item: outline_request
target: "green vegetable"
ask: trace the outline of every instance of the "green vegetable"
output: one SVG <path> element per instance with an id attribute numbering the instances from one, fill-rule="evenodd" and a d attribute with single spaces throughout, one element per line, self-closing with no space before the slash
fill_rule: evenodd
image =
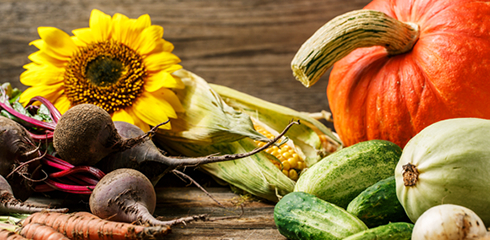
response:
<path id="1" fill-rule="evenodd" d="M 471 209 L 482 219 L 486 226 L 490 226 L 490 213 L 489 209 L 490 195 L 490 185 L 488 179 L 490 175 L 490 120 L 474 118 L 454 118 L 435 123 L 422 130 L 407 143 L 395 172 L 397 196 L 412 222 L 416 222 L 421 215 L 431 207 L 443 204 L 450 204 L 459 205 Z"/>
<path id="2" fill-rule="evenodd" d="M 369 229 L 361 220 L 344 210 L 344 209 L 320 199 L 311 194 L 300 192 L 292 192 L 283 197 L 276 205 L 274 209 L 274 219 L 279 232 L 290 240 L 300 240 L 304 239 L 313 240 L 317 239 L 330 240 L 343 239 L 348 236 Z"/>
<path id="3" fill-rule="evenodd" d="M 392 176 L 376 183 L 366 189 L 350 202 L 346 210 L 359 218 L 370 228 L 387 224 L 390 222 L 410 222 L 410 220 L 406 214 L 402 206 L 399 202 L 396 193 L 396 185 L 394 176 Z"/>
<path id="4" fill-rule="evenodd" d="M 383 140 L 371 140 L 356 144 L 338 151 L 326 157 L 303 173 L 300 176 L 295 186 L 294 191 L 298 191 L 310 193 L 322 199 L 344 208 L 359 194 L 367 188 L 379 181 L 388 177 L 393 176 L 393 172 L 400 157 L 402 151 L 400 147 L 391 142 Z"/>
<path id="5" fill-rule="evenodd" d="M 412 233 L 414 225 L 410 223 L 400 222 L 393 222 L 363 231 L 350 236 L 343 240 L 410 240 Z"/>

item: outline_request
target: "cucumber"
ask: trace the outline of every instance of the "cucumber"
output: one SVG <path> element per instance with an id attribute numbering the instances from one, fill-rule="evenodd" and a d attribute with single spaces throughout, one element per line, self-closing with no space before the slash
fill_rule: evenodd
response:
<path id="1" fill-rule="evenodd" d="M 305 239 L 312 240 L 318 239 L 327 240 L 332 240 L 343 239 L 353 234 L 369 229 L 361 220 L 349 213 L 344 209 L 320 199 L 311 194 L 300 192 L 293 192 L 284 196 L 276 205 L 274 209 L 274 221 L 280 233 L 284 236 L 291 240 L 301 240 Z"/>
<path id="2" fill-rule="evenodd" d="M 402 150 L 399 146 L 389 141 L 383 140 L 369 140 L 342 149 L 324 158 L 300 175 L 295 187 L 294 191 L 305 192 L 310 193 L 326 201 L 343 208 L 347 207 L 351 200 L 367 188 L 379 181 L 394 175 L 394 170 L 401 156 Z"/>
<path id="3" fill-rule="evenodd" d="M 369 229 L 352 235 L 343 240 L 410 240 L 412 233 L 414 225 L 412 223 L 400 222 L 393 222 L 388 224 Z"/>
<path id="4" fill-rule="evenodd" d="M 411 223 L 411 222 L 399 201 L 396 194 L 396 185 L 395 176 L 390 177 L 382 180 L 367 188 L 349 203 L 346 210 L 360 219 L 370 228 L 376 227 L 382 225 L 388 224 L 390 222 L 406 222 Z"/>

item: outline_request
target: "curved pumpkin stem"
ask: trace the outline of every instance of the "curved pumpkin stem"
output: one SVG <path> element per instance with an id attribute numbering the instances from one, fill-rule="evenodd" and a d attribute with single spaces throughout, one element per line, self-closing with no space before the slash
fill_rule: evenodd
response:
<path id="1" fill-rule="evenodd" d="M 304 86 L 309 87 L 316 83 L 321 76 L 336 62 L 344 57 L 357 48 L 376 46 L 384 46 L 390 55 L 400 54 L 411 50 L 418 38 L 419 34 L 419 29 L 418 25 L 411 23 L 405 23 L 391 17 L 382 12 L 371 10 L 356 10 L 339 16 L 328 22 L 315 32 L 300 48 L 293 59 L 291 65 L 294 75 Z"/>

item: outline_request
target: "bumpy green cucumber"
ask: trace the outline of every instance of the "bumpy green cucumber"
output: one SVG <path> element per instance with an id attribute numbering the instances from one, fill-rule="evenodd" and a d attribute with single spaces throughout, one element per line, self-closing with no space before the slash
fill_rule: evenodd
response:
<path id="1" fill-rule="evenodd" d="M 274 219 L 279 232 L 284 236 L 291 240 L 313 240 L 317 239 L 328 240 L 332 240 L 343 239 L 351 235 L 369 229 L 361 220 L 349 213 L 344 209 L 322 200 L 311 194 L 300 192 L 293 192 L 284 196 L 276 205 L 274 209 Z"/>
<path id="2" fill-rule="evenodd" d="M 411 222 L 406 214 L 404 209 L 398 200 L 396 193 L 396 185 L 395 176 L 390 177 L 382 180 L 367 188 L 349 203 L 346 210 L 350 213 L 356 216 L 364 222 L 367 226 L 371 228 L 386 224 L 390 222 Z"/>
<path id="3" fill-rule="evenodd" d="M 402 222 L 395 222 L 369 229 L 352 235 L 343 240 L 410 240 L 412 233 L 414 225 L 410 223 Z"/>
<path id="4" fill-rule="evenodd" d="M 403 150 L 397 145 L 391 142 L 383 140 L 369 140 L 342 149 L 324 158 L 301 175 L 296 183 L 294 191 L 297 191 L 310 193 L 326 201 L 334 204 L 340 207 L 346 208 L 350 201 L 367 188 L 379 181 L 394 175 L 394 171 Z"/>

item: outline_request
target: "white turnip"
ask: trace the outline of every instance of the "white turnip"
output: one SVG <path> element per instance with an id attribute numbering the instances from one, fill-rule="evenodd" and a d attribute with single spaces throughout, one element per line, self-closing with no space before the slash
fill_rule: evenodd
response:
<path id="1" fill-rule="evenodd" d="M 441 204 L 433 207 L 424 212 L 416 221 L 412 234 L 412 240 L 430 240 L 434 239 L 443 240 L 455 240 L 476 239 L 485 236 L 487 232 L 485 225 L 479 216 L 471 210 L 462 206 L 450 204 Z"/>

